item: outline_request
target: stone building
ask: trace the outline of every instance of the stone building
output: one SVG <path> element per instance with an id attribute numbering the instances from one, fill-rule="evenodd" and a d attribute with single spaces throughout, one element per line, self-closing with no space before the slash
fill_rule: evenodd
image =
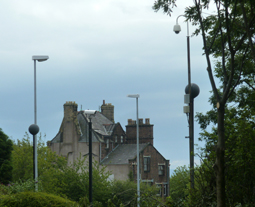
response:
<path id="1" fill-rule="evenodd" d="M 120 123 L 114 121 L 114 106 L 111 104 L 106 104 L 104 100 L 101 108 L 101 112 L 97 111 L 95 115 L 90 117 L 92 124 L 92 149 L 93 159 L 105 166 L 107 170 L 111 172 L 111 179 L 122 180 L 126 180 L 132 178 L 136 181 L 137 175 L 137 170 L 136 165 L 137 161 L 136 134 L 136 121 L 129 119 L 126 128 L 126 133 L 123 129 Z M 74 102 L 66 102 L 64 105 L 64 117 L 58 133 L 52 140 L 48 142 L 48 146 L 59 155 L 66 157 L 70 165 L 80 156 L 88 156 L 88 129 L 89 117 L 82 111 L 77 111 L 77 104 Z M 153 145 L 153 126 L 150 122 L 150 119 L 145 119 L 145 123 L 143 123 L 143 119 L 139 119 L 139 148 L 140 154 L 139 158 L 140 162 L 140 170 L 141 182 L 145 182 L 151 185 L 157 185 L 159 188 L 159 196 L 168 196 L 169 176 L 169 160 L 166 160 L 156 149 Z"/>

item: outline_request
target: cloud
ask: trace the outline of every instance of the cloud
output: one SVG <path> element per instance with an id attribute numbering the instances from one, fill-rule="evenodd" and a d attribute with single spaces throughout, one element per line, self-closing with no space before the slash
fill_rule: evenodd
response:
<path id="1" fill-rule="evenodd" d="M 178 1 L 179 7 L 174 9 L 172 17 L 165 15 L 160 12 L 156 13 L 152 10 L 153 0 L 132 0 L 128 1 L 120 0 L 108 0 L 90 1 L 76 0 L 72 1 L 42 0 L 33 1 L 29 0 L 14 0 L 10 1 L 3 1 L 0 8 L 0 18 L 5 20 L 0 25 L 1 31 L 0 36 L 1 74 L 0 89 L 2 104 L 0 108 L 0 126 L 4 132 L 15 139 L 22 138 L 25 132 L 33 121 L 33 75 L 34 64 L 32 60 L 32 55 L 49 55 L 49 61 L 37 63 L 38 124 L 42 133 L 46 133 L 47 140 L 52 139 L 58 131 L 63 117 L 63 104 L 67 101 L 76 101 L 79 107 L 94 109 L 98 109 L 104 99 L 115 106 L 115 120 L 121 123 L 124 129 L 128 118 L 135 118 L 135 103 L 133 99 L 128 99 L 126 95 L 132 93 L 140 93 L 139 114 L 141 118 L 150 118 L 154 128 L 154 142 L 156 147 L 172 164 L 171 168 L 188 163 L 188 140 L 184 138 L 188 133 L 186 114 L 182 113 L 184 89 L 187 84 L 187 58 L 186 25 L 180 20 L 183 31 L 177 36 L 172 30 L 178 15 L 184 13 L 184 5 L 189 4 L 185 1 Z M 207 75 L 205 59 L 202 55 L 202 44 L 201 37 L 191 37 L 191 61 L 192 81 L 200 86 L 200 94 L 195 100 L 195 110 L 204 112 L 210 108 L 208 101 L 210 86 Z M 197 124 L 195 122 L 195 132 L 197 138 L 199 131 Z M 195 29 L 190 25 L 190 31 Z"/>

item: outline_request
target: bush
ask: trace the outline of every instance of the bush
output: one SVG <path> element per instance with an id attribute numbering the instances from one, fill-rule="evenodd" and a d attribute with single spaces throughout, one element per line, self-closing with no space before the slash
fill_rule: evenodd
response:
<path id="1" fill-rule="evenodd" d="M 0 206 L 11 207 L 48 207 L 46 206 L 55 207 L 78 207 L 78 204 L 67 199 L 62 198 L 58 196 L 53 195 L 39 192 L 22 192 L 16 194 L 1 196 L 0 199 Z"/>
<path id="2" fill-rule="evenodd" d="M 111 189 L 112 195 L 112 199 L 108 200 L 108 205 L 111 206 L 122 206 L 120 205 L 127 206 L 137 206 L 137 185 L 135 182 L 131 181 L 114 181 L 112 184 L 112 191 Z M 144 183 L 140 183 L 140 206 L 161 206 L 163 205 L 163 201 L 161 197 L 156 196 L 158 190 L 154 184 L 154 186 L 150 186 Z"/>
<path id="3" fill-rule="evenodd" d="M 8 195 L 23 192 L 30 192 L 35 190 L 35 183 L 33 179 L 30 179 L 23 182 L 22 180 L 6 185 L 0 185 L 0 195 Z M 41 183 L 39 179 L 38 186 L 38 191 L 41 192 L 42 192 Z"/>

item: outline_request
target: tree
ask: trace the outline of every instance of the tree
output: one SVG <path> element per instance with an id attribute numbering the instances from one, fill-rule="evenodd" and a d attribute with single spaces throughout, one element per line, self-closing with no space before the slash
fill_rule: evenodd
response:
<path id="1" fill-rule="evenodd" d="M 12 141 L 9 138 L 2 130 L 0 127 L 0 183 L 7 184 L 11 181 L 12 177 L 12 173 L 11 158 L 11 153 L 13 145 Z"/>
<path id="2" fill-rule="evenodd" d="M 254 9 L 255 5 L 254 1 L 215 0 L 213 5 L 209 0 L 194 0 L 194 5 L 187 7 L 185 13 L 188 21 L 190 20 L 197 28 L 194 34 L 196 35 L 201 34 L 203 42 L 203 50 L 206 58 L 208 74 L 217 108 L 217 134 L 216 157 L 214 168 L 216 175 L 217 201 L 217 207 L 223 207 L 226 205 L 225 198 L 225 148 L 225 114 L 226 104 L 236 87 L 250 79 L 254 74 L 254 63 L 255 59 L 254 52 L 254 24 L 255 18 Z M 153 8 L 156 12 L 160 9 L 169 14 L 172 12 L 171 7 L 177 6 L 175 5 L 176 0 L 157 0 L 154 4 Z M 210 11 L 214 5 L 215 6 L 216 14 L 203 15 L 203 11 L 206 10 Z M 221 84 L 218 88 L 215 82 L 215 78 L 219 78 L 221 80 Z M 215 69 L 213 71 L 212 60 L 216 61 Z M 216 72 L 216 75 L 212 72 Z"/>
<path id="3" fill-rule="evenodd" d="M 17 141 L 13 146 L 12 156 L 13 178 L 13 182 L 22 181 L 26 181 L 30 179 L 33 179 L 33 145 L 27 132 L 22 140 L 17 140 Z M 57 155 L 53 152 L 46 146 L 45 145 L 42 139 L 42 138 L 41 134 L 38 138 L 38 144 L 37 148 L 38 156 L 38 177 L 39 177 L 44 173 L 49 170 L 56 170 L 62 166 L 66 165 L 66 161 L 64 157 L 57 156 Z"/>
<path id="4" fill-rule="evenodd" d="M 127 206 L 137 206 L 137 186 L 135 182 L 129 180 L 125 181 L 121 181 L 117 180 L 112 183 L 111 192 L 112 192 L 112 196 L 110 200 L 111 205 L 114 206 L 122 206 L 120 205 Z M 157 196 L 158 189 L 157 189 L 155 185 L 151 186 L 145 183 L 141 183 L 140 188 L 140 206 L 166 206 L 162 198 Z"/>
<path id="5" fill-rule="evenodd" d="M 52 168 L 44 172 L 39 179 L 41 180 L 42 186 L 43 191 L 64 197 L 66 197 L 74 201 L 78 201 L 81 199 L 87 199 L 89 195 L 89 175 L 88 166 L 85 158 L 80 158 L 75 161 L 72 165 L 63 165 L 56 170 Z M 111 183 L 108 179 L 110 173 L 106 172 L 105 168 L 101 166 L 95 161 L 93 164 L 93 171 L 92 169 L 93 174 L 92 179 L 93 177 L 93 201 L 101 202 L 102 204 L 106 203 L 108 199 L 110 199 L 112 195 L 111 188 Z"/>
<path id="6" fill-rule="evenodd" d="M 174 206 L 183 206 L 185 202 L 187 199 L 188 193 L 189 175 L 189 171 L 187 167 L 188 166 L 180 166 L 176 168 L 170 178 L 170 195 L 174 204 Z"/>
<path id="7" fill-rule="evenodd" d="M 254 179 L 255 161 L 255 127 L 254 118 L 255 120 L 254 99 L 255 91 L 251 90 L 248 90 L 248 87 L 242 86 L 235 92 L 235 96 L 232 97 L 230 102 L 226 108 L 225 123 L 226 151 L 225 149 L 225 168 L 226 172 L 225 176 L 226 182 L 226 203 L 230 206 L 235 206 L 239 204 L 244 205 L 253 206 L 255 202 L 253 191 L 255 187 Z M 205 114 L 198 114 L 197 117 L 203 131 L 201 134 L 201 139 L 207 142 L 204 150 L 202 148 L 204 160 L 209 166 L 212 165 L 216 156 L 215 151 L 215 147 L 217 139 L 216 118 L 216 112 L 214 108 Z M 211 132 L 206 131 L 206 127 L 210 124 L 213 125 Z M 203 178 L 209 183 L 209 179 Z"/>

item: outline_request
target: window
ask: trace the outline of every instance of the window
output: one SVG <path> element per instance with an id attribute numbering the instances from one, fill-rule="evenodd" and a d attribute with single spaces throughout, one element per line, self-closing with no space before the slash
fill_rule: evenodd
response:
<path id="1" fill-rule="evenodd" d="M 118 138 L 116 134 L 115 139 L 115 143 L 119 142 L 118 141 Z"/>
<path id="2" fill-rule="evenodd" d="M 123 143 L 123 136 L 121 136 L 121 143 Z"/>
<path id="3" fill-rule="evenodd" d="M 158 168 L 158 174 L 161 176 L 165 175 L 164 174 L 164 165 L 160 165 L 159 163 Z"/>
<path id="4" fill-rule="evenodd" d="M 142 182 L 149 186 L 152 186 L 153 184 L 153 179 L 151 180 L 142 180 Z"/>
<path id="5" fill-rule="evenodd" d="M 149 172 L 150 170 L 150 157 L 146 156 L 145 158 L 144 156 L 144 172 Z"/>
<path id="6" fill-rule="evenodd" d="M 161 184 L 157 184 L 156 186 L 158 190 L 157 195 L 158 196 L 162 196 L 162 185 Z"/>
<path id="7" fill-rule="evenodd" d="M 168 195 L 167 194 L 167 185 L 165 183 L 163 187 L 164 187 L 164 196 Z"/>

